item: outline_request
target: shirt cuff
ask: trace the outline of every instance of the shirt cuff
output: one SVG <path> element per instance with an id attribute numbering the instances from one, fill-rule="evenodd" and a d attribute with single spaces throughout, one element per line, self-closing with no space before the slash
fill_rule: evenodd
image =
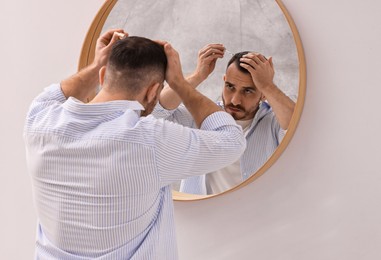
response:
<path id="1" fill-rule="evenodd" d="M 160 118 L 165 118 L 170 116 L 175 112 L 177 108 L 173 109 L 174 110 L 169 110 L 163 107 L 160 103 L 161 102 L 157 102 L 157 104 L 154 109 L 152 113 L 155 117 Z"/>

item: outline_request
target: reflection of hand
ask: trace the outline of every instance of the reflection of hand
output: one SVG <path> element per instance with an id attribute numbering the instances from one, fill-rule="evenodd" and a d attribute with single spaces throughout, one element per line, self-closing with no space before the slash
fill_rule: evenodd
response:
<path id="1" fill-rule="evenodd" d="M 245 55 L 239 60 L 241 61 L 240 66 L 248 70 L 252 77 L 254 83 L 258 90 L 262 92 L 264 88 L 273 86 L 274 70 L 273 66 L 272 57 L 266 59 L 262 54 L 256 53 L 249 53 Z"/>
<path id="2" fill-rule="evenodd" d="M 225 47 L 221 44 L 209 44 L 205 46 L 198 52 L 198 58 L 196 70 L 195 69 L 194 75 L 197 75 L 202 81 L 206 79 L 213 71 L 215 67 L 217 59 L 219 58 L 223 58 Z"/>
<path id="3" fill-rule="evenodd" d="M 121 39 L 121 33 L 125 37 L 129 35 L 126 33 L 121 29 L 113 29 L 108 31 L 99 37 L 96 44 L 94 62 L 100 67 L 105 66 L 107 62 L 107 60 L 111 51 L 112 46 L 117 40 Z"/>

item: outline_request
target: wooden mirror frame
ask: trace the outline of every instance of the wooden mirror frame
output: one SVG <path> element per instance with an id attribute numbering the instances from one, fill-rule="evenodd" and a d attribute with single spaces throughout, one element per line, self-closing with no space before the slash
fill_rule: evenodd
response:
<path id="1" fill-rule="evenodd" d="M 176 201 L 190 201 L 207 199 L 225 194 L 239 189 L 247 185 L 264 174 L 275 162 L 280 156 L 286 148 L 291 140 L 296 130 L 299 120 L 301 116 L 304 104 L 306 89 L 306 68 L 304 51 L 298 31 L 294 22 L 291 16 L 284 5 L 280 0 L 275 0 L 282 11 L 291 29 L 296 46 L 299 64 L 299 82 L 298 97 L 293 115 L 287 132 L 280 144 L 269 159 L 253 174 L 249 178 L 233 188 L 221 193 L 209 195 L 196 195 L 173 191 L 173 199 Z M 104 25 L 112 9 L 118 0 L 106 0 L 101 8 L 96 15 L 91 24 L 84 41 L 79 60 L 78 71 L 85 67 L 93 61 L 94 57 L 96 41 L 100 35 Z"/>

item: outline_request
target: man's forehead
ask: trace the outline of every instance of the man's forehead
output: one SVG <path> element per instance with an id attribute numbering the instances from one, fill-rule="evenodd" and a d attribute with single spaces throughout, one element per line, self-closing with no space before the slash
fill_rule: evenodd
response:
<path id="1" fill-rule="evenodd" d="M 241 78 L 246 79 L 250 79 L 251 81 L 251 74 L 248 72 L 244 72 L 238 68 L 236 64 L 234 63 L 233 63 L 229 65 L 229 66 L 226 70 L 226 74 L 229 75 L 234 75 Z"/>
<path id="2" fill-rule="evenodd" d="M 254 84 L 250 74 L 247 74 L 242 72 L 237 69 L 230 69 L 230 65 L 229 68 L 227 70 L 224 78 L 225 82 L 235 86 L 244 87 L 249 87 L 254 88 L 255 86 L 255 84 Z"/>

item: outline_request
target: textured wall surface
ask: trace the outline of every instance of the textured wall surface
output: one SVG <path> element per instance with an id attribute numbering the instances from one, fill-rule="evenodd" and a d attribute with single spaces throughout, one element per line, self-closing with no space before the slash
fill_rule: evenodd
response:
<path id="1" fill-rule="evenodd" d="M 163 0 L 159 1 L 153 0 L 140 1 L 134 0 L 119 0 L 116 4 L 108 17 L 102 31 L 112 28 L 123 28 L 132 35 L 138 35 L 153 39 L 162 39 L 170 42 L 180 52 L 184 73 L 191 73 L 195 68 L 199 49 L 210 43 L 222 43 L 230 51 L 234 53 L 247 50 L 260 52 L 267 56 L 272 56 L 276 72 L 275 81 L 278 86 L 290 95 L 297 96 L 299 80 L 297 55 L 295 45 L 290 28 L 280 8 L 275 1 L 263 0 L 241 0 L 237 1 L 223 0 L 197 0 L 185 1 Z M 219 61 L 213 74 L 199 87 L 200 91 L 214 100 L 219 99 L 223 85 L 222 78 L 230 57 L 227 53 L 223 59 Z"/>

